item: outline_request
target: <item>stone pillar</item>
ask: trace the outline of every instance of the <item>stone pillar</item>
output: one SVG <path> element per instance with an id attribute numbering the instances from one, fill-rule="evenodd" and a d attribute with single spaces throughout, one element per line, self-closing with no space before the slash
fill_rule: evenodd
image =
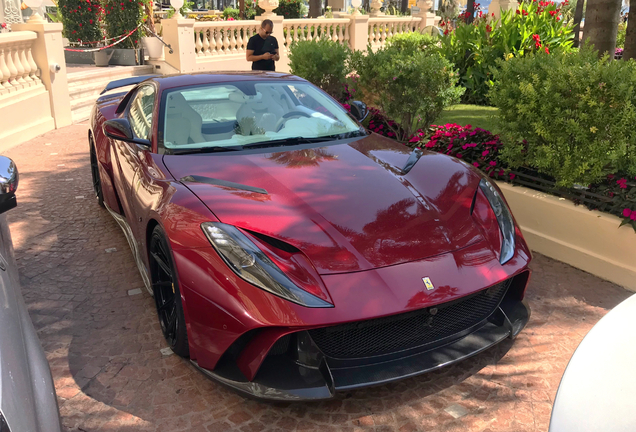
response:
<path id="1" fill-rule="evenodd" d="M 189 19 L 165 19 L 161 21 L 163 32 L 163 40 L 172 47 L 173 52 L 171 55 L 168 48 L 164 46 L 164 57 L 166 62 L 183 73 L 187 73 L 196 71 L 196 58 L 195 51 L 194 26 L 195 20 Z"/>
<path id="2" fill-rule="evenodd" d="M 51 112 L 56 128 L 72 124 L 70 100 L 63 45 L 62 40 L 62 23 L 48 23 L 42 19 L 38 21 L 33 20 L 22 24 L 15 23 L 12 27 L 12 31 L 31 31 L 37 33 L 37 38 L 34 42 L 32 52 L 33 58 L 40 71 L 40 77 L 49 93 Z M 58 71 L 55 65 L 59 67 Z"/>
<path id="3" fill-rule="evenodd" d="M 279 4 L 279 0 L 258 0 L 258 6 L 265 11 L 262 15 L 254 18 L 261 21 L 264 19 L 272 19 L 272 17 L 277 15 L 272 10 L 277 8 Z"/>
<path id="4" fill-rule="evenodd" d="M 369 37 L 369 15 L 351 15 L 350 20 L 349 33 L 350 39 L 349 43 L 352 50 L 362 51 L 366 51 Z"/>
<path id="5" fill-rule="evenodd" d="M 509 10 L 516 10 L 519 6 L 517 0 L 492 0 L 488 8 L 488 15 L 493 19 L 497 19 L 497 20 L 501 18 L 501 12 Z"/>

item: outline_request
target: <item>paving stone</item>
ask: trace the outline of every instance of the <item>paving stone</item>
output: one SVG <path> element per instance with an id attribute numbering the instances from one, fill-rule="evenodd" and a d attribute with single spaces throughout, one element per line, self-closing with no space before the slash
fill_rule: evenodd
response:
<path id="1" fill-rule="evenodd" d="M 74 199 L 78 196 L 93 198 L 86 125 L 74 125 L 45 134 L 3 153 L 14 159 L 21 173 L 17 208 L 8 212 L 25 301 L 51 366 L 65 431 L 235 431 L 431 431 L 546 432 L 552 405 L 563 372 L 579 342 L 596 322 L 631 293 L 569 266 L 536 254 L 527 297 L 533 311 L 528 327 L 513 341 L 506 340 L 492 349 L 454 365 L 401 382 L 342 394 L 333 400 L 315 403 L 277 404 L 250 401 L 207 378 L 165 347 L 152 298 L 145 291 L 124 235 L 111 216 L 92 199 Z M 52 143 L 59 154 L 52 164 L 45 143 Z"/>

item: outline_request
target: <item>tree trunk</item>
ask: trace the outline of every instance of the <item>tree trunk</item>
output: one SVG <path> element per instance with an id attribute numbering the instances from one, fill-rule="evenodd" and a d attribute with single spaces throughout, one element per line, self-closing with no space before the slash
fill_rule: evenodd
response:
<path id="1" fill-rule="evenodd" d="M 315 18 L 321 15 L 322 4 L 322 0 L 309 0 L 309 8 L 308 17 L 313 18 Z"/>
<path id="2" fill-rule="evenodd" d="M 243 20 L 245 19 L 245 0 L 239 0 L 240 19 Z"/>
<path id="3" fill-rule="evenodd" d="M 608 52 L 613 59 L 615 47 L 622 0 L 588 0 L 586 11 L 586 18 L 584 27 L 583 42 L 589 41 L 599 53 L 600 56 Z"/>
<path id="4" fill-rule="evenodd" d="M 585 0 L 577 0 L 575 12 L 574 17 L 574 40 L 573 47 L 579 47 L 580 43 L 580 26 L 583 16 Z"/>
<path id="5" fill-rule="evenodd" d="M 473 22 L 475 9 L 474 8 L 474 0 L 467 0 L 466 18 L 466 22 L 467 24 L 471 24 Z"/>
<path id="6" fill-rule="evenodd" d="M 150 1 L 147 1 L 144 6 L 145 12 L 147 16 L 146 26 L 153 32 L 156 32 L 156 30 L 154 22 L 154 9 L 153 11 L 154 2 Z"/>
<path id="7" fill-rule="evenodd" d="M 626 33 L 624 49 L 623 54 L 623 59 L 628 60 L 632 58 L 636 58 L 636 0 L 630 0 L 630 11 L 628 17 L 628 21 Z"/>

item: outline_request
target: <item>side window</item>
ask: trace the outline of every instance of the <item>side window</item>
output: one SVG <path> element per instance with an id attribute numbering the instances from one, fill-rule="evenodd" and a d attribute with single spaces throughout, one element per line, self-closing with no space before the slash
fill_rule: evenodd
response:
<path id="1" fill-rule="evenodd" d="M 131 103 L 129 114 L 129 121 L 136 137 L 143 139 L 149 139 L 152 125 L 152 119 L 155 95 L 155 90 L 153 86 L 149 85 L 139 88 Z"/>

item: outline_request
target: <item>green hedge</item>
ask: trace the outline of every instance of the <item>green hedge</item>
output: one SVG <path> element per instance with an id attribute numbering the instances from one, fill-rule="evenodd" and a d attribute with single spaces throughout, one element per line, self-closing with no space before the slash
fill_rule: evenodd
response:
<path id="1" fill-rule="evenodd" d="M 502 157 L 511 167 L 528 166 L 554 178 L 559 186 L 586 185 L 605 179 L 607 175 L 623 172 L 636 176 L 636 62 L 610 61 L 607 56 L 599 59 L 596 52 L 584 47 L 580 52 L 547 54 L 543 53 L 499 62 L 499 69 L 495 74 L 494 85 L 489 98 L 499 110 L 498 114 L 504 147 Z"/>

